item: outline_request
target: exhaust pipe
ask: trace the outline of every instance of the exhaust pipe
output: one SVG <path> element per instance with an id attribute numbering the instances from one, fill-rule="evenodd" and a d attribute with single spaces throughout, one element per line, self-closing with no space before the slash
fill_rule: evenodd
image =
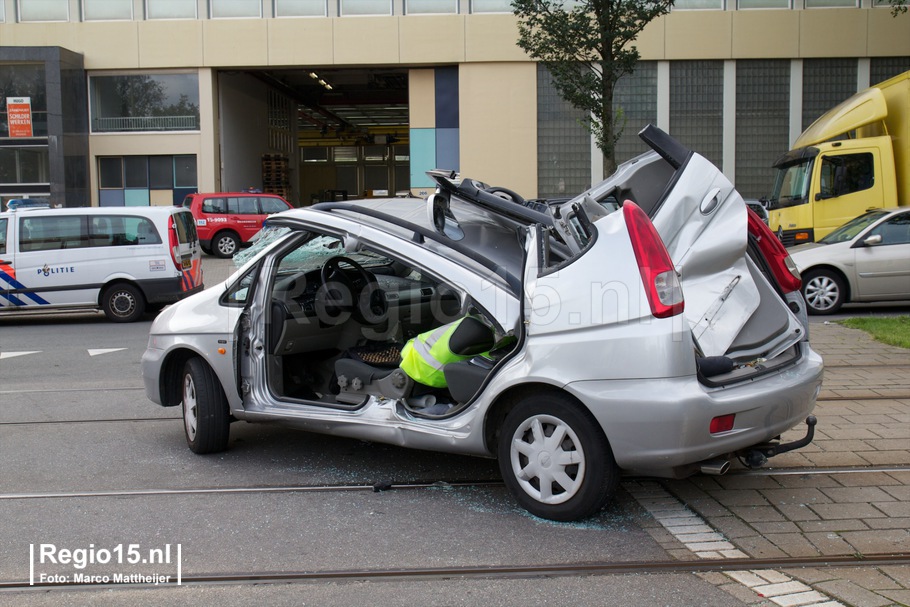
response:
<path id="1" fill-rule="evenodd" d="M 715 459 L 702 462 L 700 465 L 700 471 L 704 474 L 720 476 L 724 474 L 729 470 L 730 466 L 729 460 L 721 459 Z"/>

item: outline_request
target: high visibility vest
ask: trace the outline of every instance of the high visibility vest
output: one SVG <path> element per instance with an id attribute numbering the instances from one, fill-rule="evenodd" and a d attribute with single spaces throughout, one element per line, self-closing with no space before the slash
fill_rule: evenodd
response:
<path id="1" fill-rule="evenodd" d="M 448 387 L 444 376 L 443 368 L 446 364 L 471 358 L 471 355 L 458 355 L 452 352 L 449 346 L 449 339 L 463 319 L 459 320 L 418 335 L 407 343 L 402 350 L 400 368 L 415 381 L 432 387 L 443 388 Z"/>

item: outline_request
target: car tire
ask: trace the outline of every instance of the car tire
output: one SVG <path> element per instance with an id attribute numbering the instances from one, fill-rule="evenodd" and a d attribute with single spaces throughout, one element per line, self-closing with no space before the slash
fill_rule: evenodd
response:
<path id="1" fill-rule="evenodd" d="M 220 258 L 231 258 L 239 250 L 240 242 L 239 238 L 235 233 L 228 231 L 223 231 L 215 235 L 211 242 L 211 246 L 212 254 Z"/>
<path id="2" fill-rule="evenodd" d="M 182 405 L 185 435 L 188 446 L 194 453 L 201 454 L 213 453 L 223 451 L 227 448 L 230 426 L 230 416 L 227 400 L 217 377 L 211 368 L 200 357 L 192 357 L 185 364 L 182 376 Z"/>
<path id="3" fill-rule="evenodd" d="M 497 456 L 505 484 L 521 506 L 536 516 L 557 521 L 572 521 L 589 517 L 601 509 L 612 496 L 618 483 L 619 471 L 606 437 L 594 417 L 566 394 L 542 393 L 523 398 L 507 415 L 501 428 Z"/>
<path id="4" fill-rule="evenodd" d="M 804 276 L 802 289 L 808 312 L 815 315 L 826 315 L 836 313 L 845 302 L 846 294 L 846 288 L 843 278 L 835 272 L 825 269 L 808 271 Z"/>
<path id="5" fill-rule="evenodd" d="M 114 322 L 128 323 L 136 321 L 145 313 L 146 307 L 144 296 L 136 286 L 128 283 L 116 283 L 105 288 L 101 297 L 101 307 L 108 319 Z"/>

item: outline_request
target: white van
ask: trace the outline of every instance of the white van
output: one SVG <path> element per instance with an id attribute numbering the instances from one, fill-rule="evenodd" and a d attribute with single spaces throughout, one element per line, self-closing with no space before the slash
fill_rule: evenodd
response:
<path id="1" fill-rule="evenodd" d="M 39 309 L 100 307 L 112 322 L 129 322 L 138 320 L 146 310 L 177 301 L 204 288 L 201 264 L 201 250 L 192 213 L 179 207 L 125 207 L 45 208 L 22 207 L 0 213 L 0 313 Z"/>

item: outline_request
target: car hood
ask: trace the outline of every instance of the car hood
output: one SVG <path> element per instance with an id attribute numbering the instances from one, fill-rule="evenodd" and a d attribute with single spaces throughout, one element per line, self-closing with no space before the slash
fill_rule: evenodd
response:
<path id="1" fill-rule="evenodd" d="M 235 306 L 228 306 L 218 303 L 228 282 L 217 284 L 167 307 L 155 318 L 150 329 L 150 335 L 189 334 L 231 334 L 243 308 Z"/>

